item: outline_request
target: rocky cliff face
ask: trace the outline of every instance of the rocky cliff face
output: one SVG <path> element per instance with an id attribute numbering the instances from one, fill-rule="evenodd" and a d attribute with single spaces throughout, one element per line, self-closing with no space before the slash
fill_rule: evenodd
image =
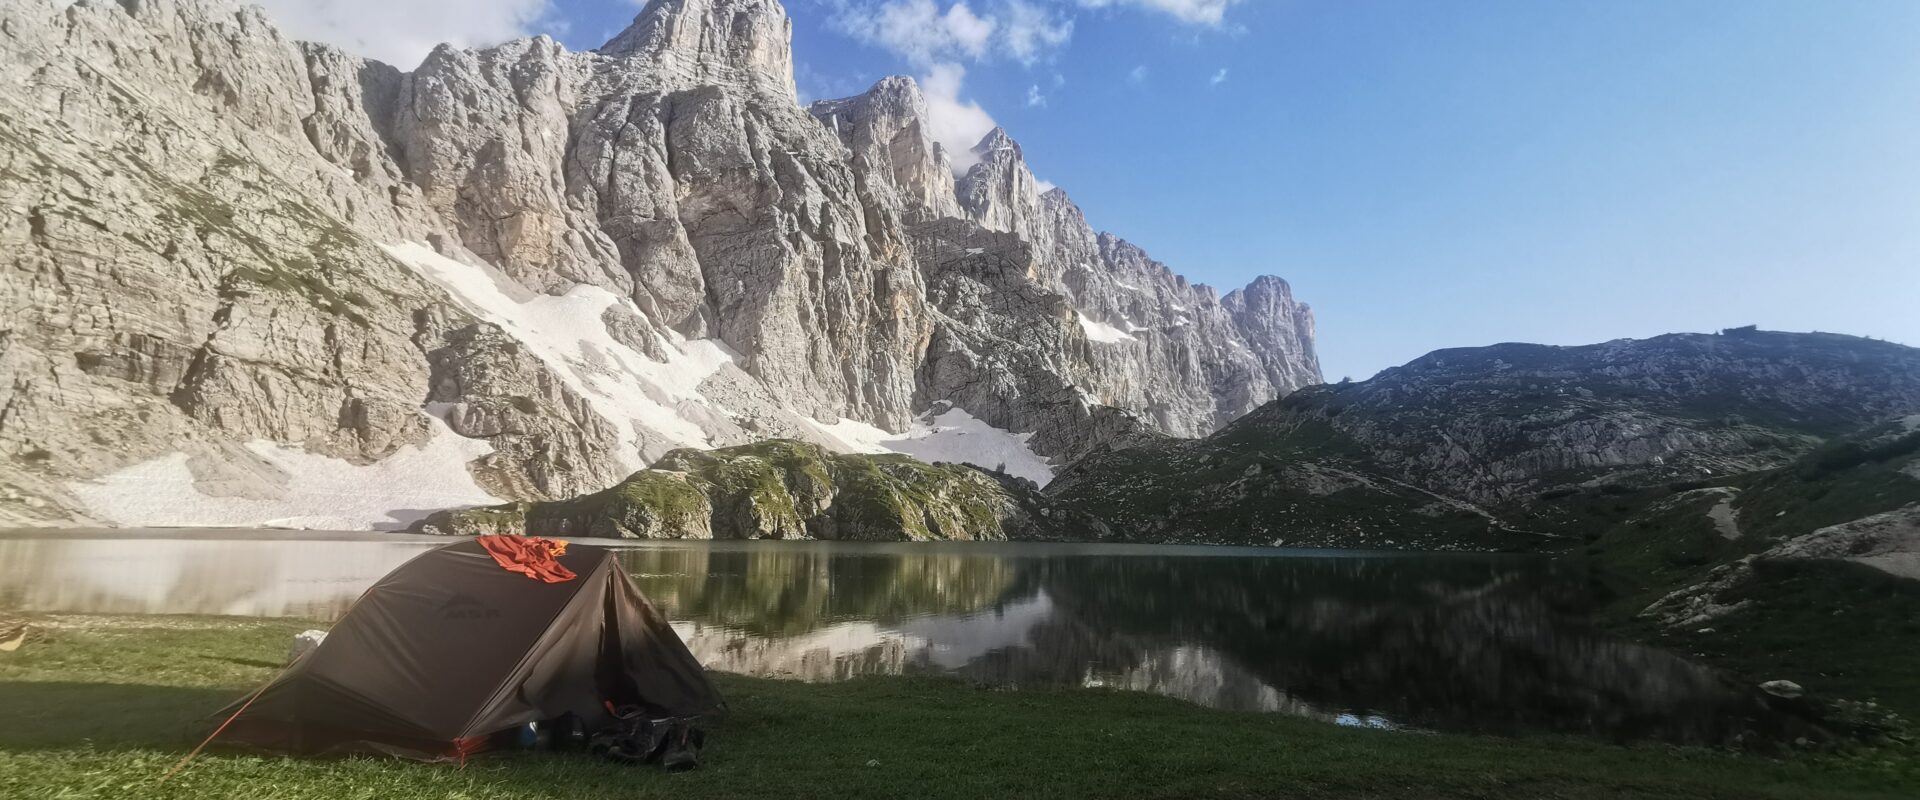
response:
<path id="1" fill-rule="evenodd" d="M 1021 148 L 1004 129 L 993 129 L 972 149 L 977 161 L 954 184 L 958 207 L 948 205 L 949 159 L 924 131 L 925 103 L 909 79 L 889 77 L 858 97 L 815 103 L 810 110 L 836 132 L 856 155 L 856 170 L 905 197 L 911 220 L 960 217 L 973 224 L 950 229 L 949 245 L 980 230 L 1007 233 L 1030 249 L 1016 257 L 1029 284 L 1062 299 L 1078 336 L 1069 335 L 1067 374 L 1094 404 L 1121 408 L 1142 418 L 1148 428 L 1178 436 L 1201 436 L 1271 399 L 1320 381 L 1310 308 L 1294 300 L 1286 281 L 1268 275 L 1222 298 L 1209 286 L 1192 284 L 1123 239 L 1093 229 L 1063 189 L 1044 190 L 1027 165 Z M 1024 431 L 1036 427 L 1009 416 L 1004 422 Z M 961 251 L 992 250 L 970 242 Z M 937 200 L 918 206 L 916 198 L 929 196 Z"/>
<path id="2" fill-rule="evenodd" d="M 504 499 L 561 498 L 603 488 L 677 447 L 718 447 L 784 435 L 850 451 L 938 433 L 925 411 L 959 408 L 1059 463 L 1102 444 L 1206 432 L 1248 409 L 1317 379 L 1309 315 L 1274 278 L 1221 300 L 1084 222 L 1062 192 L 1043 194 L 1005 133 L 987 137 L 982 162 L 956 182 L 947 156 L 926 135 L 926 105 L 909 79 L 887 79 L 862 96 L 801 109 L 794 94 L 786 14 L 775 0 L 657 0 L 599 52 L 572 53 L 543 36 L 473 51 L 442 46 L 411 72 L 281 36 L 259 12 L 221 0 L 21 1 L 0 8 L 0 243 L 0 521 L 401 525 L 434 508 Z"/>
<path id="3" fill-rule="evenodd" d="M 1004 260 L 1019 262 L 1022 282 L 1065 301 L 1057 316 L 1079 330 L 1065 331 L 1066 348 L 1048 350 L 1066 361 L 1057 372 L 1086 392 L 1089 403 L 1123 409 L 1142 418 L 1148 428 L 1178 436 L 1201 436 L 1268 400 L 1320 381 L 1310 309 L 1294 301 L 1286 282 L 1269 276 L 1222 299 L 1209 286 L 1193 285 L 1124 240 L 1094 231 L 1062 189 L 1041 192 L 1018 144 L 1002 129 L 994 129 L 973 150 L 978 160 L 949 192 L 949 159 L 924 132 L 924 101 L 909 79 L 889 77 L 859 97 L 816 103 L 811 109 L 856 152 L 856 168 L 905 197 L 909 220 L 957 218 L 972 224 L 947 226 L 945 236 L 929 237 L 923 226 L 917 247 L 924 253 L 930 246 L 974 254 L 995 249 L 981 244 L 979 231 L 1008 233 L 1028 250 Z M 1022 431 L 1039 427 L 1017 414 L 993 419 Z M 937 198 L 922 206 L 916 198 Z"/>
<path id="4" fill-rule="evenodd" d="M 1508 548 L 1585 529 L 1594 505 L 1612 507 L 1670 487 L 1692 488 L 1781 467 L 1833 437 L 1920 411 L 1920 349 L 1846 336 L 1748 331 L 1712 335 L 1682 334 L 1577 347 L 1512 344 L 1438 351 L 1363 382 L 1315 387 L 1269 404 L 1202 440 L 1096 453 L 1062 472 L 1048 492 L 1091 508 L 1107 508 L 1114 527 L 1146 537 L 1345 546 Z"/>

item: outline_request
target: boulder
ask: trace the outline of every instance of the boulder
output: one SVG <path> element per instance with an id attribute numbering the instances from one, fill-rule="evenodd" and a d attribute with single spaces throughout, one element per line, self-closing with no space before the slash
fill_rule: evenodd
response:
<path id="1" fill-rule="evenodd" d="M 327 635 L 326 631 L 317 629 L 304 631 L 293 638 L 286 661 L 289 665 L 297 661 L 302 657 L 315 650 L 321 645 Z"/>
<path id="2" fill-rule="evenodd" d="M 1788 680 L 1770 680 L 1759 685 L 1760 690 L 1772 696 L 1784 699 L 1797 699 L 1803 697 L 1805 693 L 1803 687 L 1796 683 Z"/>

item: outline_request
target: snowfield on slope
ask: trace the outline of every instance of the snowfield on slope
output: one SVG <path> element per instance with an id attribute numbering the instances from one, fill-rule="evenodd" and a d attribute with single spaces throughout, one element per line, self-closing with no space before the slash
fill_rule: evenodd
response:
<path id="1" fill-rule="evenodd" d="M 1134 340 L 1130 333 L 1115 326 L 1093 320 L 1084 315 L 1076 312 L 1079 323 L 1088 338 L 1093 341 L 1111 344 Z"/>
<path id="2" fill-rule="evenodd" d="M 400 530 L 436 510 L 498 503 L 472 479 L 467 463 L 494 452 L 489 443 L 456 435 L 439 416 L 446 408 L 426 408 L 432 436 L 424 445 L 405 448 L 382 461 L 363 465 L 260 439 L 244 445 L 256 463 L 224 468 L 243 477 L 239 490 L 197 477 L 188 453 L 176 452 L 68 486 L 97 519 L 121 525 L 230 527 L 256 526 L 342 530 Z M 540 360 L 621 432 L 620 467 L 627 472 L 643 469 L 641 441 L 665 439 L 675 447 L 711 448 L 716 445 L 693 411 L 725 412 L 697 391 L 702 382 L 738 356 L 718 340 L 691 340 L 655 331 L 671 357 L 658 362 L 614 339 L 602 320 L 606 311 L 617 303 L 644 319 L 632 302 L 599 287 L 581 285 L 559 296 L 529 292 L 488 266 L 464 263 L 442 255 L 423 244 L 408 242 L 385 247 L 391 255 L 446 292 L 470 313 L 501 328 Z M 1052 479 L 1053 467 L 1026 445 L 1031 436 L 996 428 L 955 407 L 920 419 L 899 435 L 850 419 L 829 426 L 799 416 L 827 440 L 850 452 L 897 452 L 931 462 L 959 462 L 1000 469 L 1043 485 Z"/>
<path id="3" fill-rule="evenodd" d="M 641 469 L 641 430 L 649 431 L 679 447 L 713 447 L 714 443 L 698 421 L 676 410 L 683 403 L 713 408 L 698 390 L 700 383 L 736 356 L 718 340 L 688 340 L 669 334 L 662 337 L 670 358 L 666 363 L 655 361 L 614 339 L 603 321 L 604 312 L 618 303 L 643 320 L 646 316 L 630 301 L 600 287 L 579 284 L 560 297 L 529 292 L 487 266 L 472 265 L 443 256 L 424 243 L 408 242 L 384 247 L 390 254 L 425 278 L 442 287 L 471 313 L 496 325 L 524 345 L 621 432 L 622 446 L 616 454 L 623 472 Z M 522 298 L 512 297 L 504 287 L 518 288 Z"/>
<path id="4" fill-rule="evenodd" d="M 456 435 L 443 421 L 428 414 L 432 436 L 423 446 L 409 446 L 381 461 L 362 465 L 265 440 L 246 443 L 263 478 L 240 493 L 215 497 L 199 489 L 187 453 L 172 453 L 94 479 L 69 483 L 67 488 L 99 519 L 122 525 L 201 527 L 259 526 L 335 530 L 400 530 L 438 509 L 498 503 L 475 483 L 466 463 L 494 452 L 489 443 Z"/>
<path id="5" fill-rule="evenodd" d="M 1052 480 L 1054 469 L 1047 459 L 1034 453 L 1027 444 L 1033 433 L 1015 433 L 992 426 L 956 406 L 936 415 L 922 415 L 907 432 L 895 434 L 866 423 L 846 419 L 832 425 L 813 423 L 819 430 L 846 444 L 851 451 L 873 453 L 892 452 L 910 455 L 923 461 L 965 463 L 989 469 L 1002 468 L 1009 474 L 1031 480 L 1043 486 Z"/>

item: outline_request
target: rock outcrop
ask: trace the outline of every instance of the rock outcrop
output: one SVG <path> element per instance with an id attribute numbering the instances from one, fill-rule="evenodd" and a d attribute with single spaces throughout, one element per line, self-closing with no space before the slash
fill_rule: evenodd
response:
<path id="1" fill-rule="evenodd" d="M 521 503 L 436 513 L 420 526 L 423 531 L 460 535 L 489 534 L 661 539 L 810 539 L 888 541 L 970 540 L 1050 540 L 1096 538 L 1104 534 L 1100 521 L 1045 498 L 1031 482 L 965 465 L 924 463 L 903 455 L 833 454 L 816 445 L 792 440 L 770 440 L 759 444 L 710 450 L 677 450 L 611 488 L 571 500 Z"/>
<path id="2" fill-rule="evenodd" d="M 398 453 L 450 452 L 446 437 L 469 439 L 487 455 L 445 465 L 466 488 L 390 502 L 446 506 L 479 492 L 501 499 L 552 499 L 600 489 L 676 448 L 729 446 L 784 435 L 847 451 L 846 423 L 900 434 L 942 402 L 1019 435 L 1058 464 L 1099 446 L 1205 433 L 1257 405 L 1317 380 L 1309 312 L 1274 278 L 1219 299 L 1112 236 L 1094 233 L 1061 191 L 1044 193 L 1005 132 L 987 137 L 981 162 L 956 181 L 949 157 L 929 138 L 926 104 L 910 78 L 887 78 L 862 96 L 800 108 L 794 93 L 787 15 L 775 0 L 656 0 L 598 52 L 572 53 L 544 36 L 474 50 L 440 46 L 411 71 L 283 37 L 259 10 L 220 0 L 67 3 L 21 0 L 0 9 L 0 207 L 0 420 L 0 520 L 28 524 L 148 521 L 133 505 L 89 500 L 138 486 L 156 508 L 213 496 L 270 508 L 292 494 L 361 496 L 383 488 L 372 477 Z M 308 455 L 340 461 L 318 474 Z"/>

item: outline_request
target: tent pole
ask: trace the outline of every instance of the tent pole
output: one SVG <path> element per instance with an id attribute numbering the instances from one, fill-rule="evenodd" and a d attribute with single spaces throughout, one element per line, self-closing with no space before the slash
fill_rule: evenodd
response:
<path id="1" fill-rule="evenodd" d="M 211 734 L 171 768 L 167 773 L 163 775 L 159 782 L 164 783 L 196 757 L 236 719 L 250 707 L 273 683 L 280 676 L 276 676 L 265 683 L 237 710 L 218 726 Z M 283 667 L 281 673 L 286 672 Z"/>
<path id="2" fill-rule="evenodd" d="M 242 714 L 270 687 L 298 661 L 283 666 L 269 679 L 238 709 L 217 727 L 211 734 L 164 774 L 159 782 L 164 783 L 187 765 L 195 758 L 236 719 Z M 340 616 L 342 618 L 349 614 L 374 590 L 370 587 L 356 598 Z"/>

